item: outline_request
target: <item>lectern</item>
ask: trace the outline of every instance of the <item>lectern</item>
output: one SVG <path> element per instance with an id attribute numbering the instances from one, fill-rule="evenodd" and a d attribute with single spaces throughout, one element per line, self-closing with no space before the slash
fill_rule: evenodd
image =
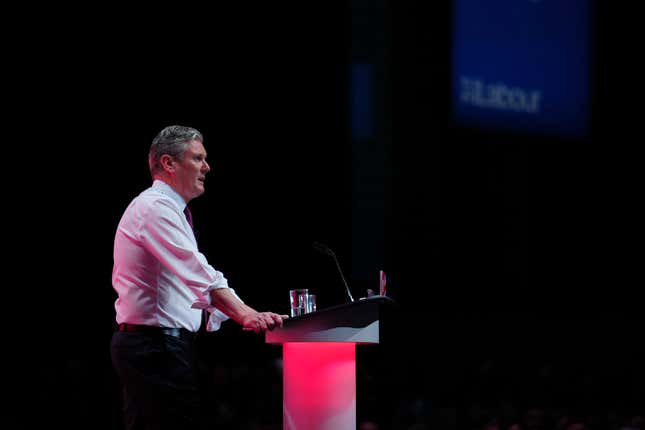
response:
<path id="1" fill-rule="evenodd" d="M 356 430 L 356 344 L 378 344 L 380 335 L 380 318 L 382 306 L 392 304 L 392 299 L 382 296 L 375 296 L 349 303 L 328 308 L 286 320 L 282 327 L 266 332 L 265 339 L 267 343 L 283 345 L 283 429 L 288 430 Z"/>

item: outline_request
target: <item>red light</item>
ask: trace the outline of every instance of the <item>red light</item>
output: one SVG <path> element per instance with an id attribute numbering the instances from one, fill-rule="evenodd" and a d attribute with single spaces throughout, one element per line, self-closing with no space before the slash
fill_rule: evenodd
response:
<path id="1" fill-rule="evenodd" d="M 355 343 L 323 342 L 283 343 L 284 395 L 284 429 L 334 430 L 356 427 L 356 388 Z"/>

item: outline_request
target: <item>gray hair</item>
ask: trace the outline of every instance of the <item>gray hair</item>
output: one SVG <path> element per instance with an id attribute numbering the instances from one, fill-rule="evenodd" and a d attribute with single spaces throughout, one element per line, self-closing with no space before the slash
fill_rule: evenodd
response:
<path id="1" fill-rule="evenodd" d="M 160 162 L 161 156 L 166 154 L 175 157 L 182 161 L 184 153 L 188 148 L 190 141 L 195 140 L 203 142 L 203 136 L 199 131 L 193 128 L 179 125 L 173 125 L 167 127 L 160 131 L 158 135 L 153 140 L 150 148 L 148 160 L 151 174 L 153 175 L 162 169 Z"/>

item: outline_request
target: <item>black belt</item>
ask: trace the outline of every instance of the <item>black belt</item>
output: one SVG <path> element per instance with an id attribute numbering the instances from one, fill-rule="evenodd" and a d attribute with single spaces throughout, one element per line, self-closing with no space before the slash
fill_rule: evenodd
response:
<path id="1" fill-rule="evenodd" d="M 117 330 L 123 332 L 142 332 L 152 334 L 162 334 L 171 336 L 183 339 L 187 339 L 191 340 L 195 338 L 195 333 L 188 330 L 184 328 L 171 328 L 152 326 L 141 325 L 125 323 L 120 323 Z"/>

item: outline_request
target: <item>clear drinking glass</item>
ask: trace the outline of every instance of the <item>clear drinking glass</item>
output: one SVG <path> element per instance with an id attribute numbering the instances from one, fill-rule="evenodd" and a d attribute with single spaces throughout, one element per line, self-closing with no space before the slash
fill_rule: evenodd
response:
<path id="1" fill-rule="evenodd" d="M 308 289 L 293 289 L 289 291 L 290 299 L 290 316 L 293 317 L 303 315 L 307 313 L 307 309 L 309 298 L 309 294 Z"/>

